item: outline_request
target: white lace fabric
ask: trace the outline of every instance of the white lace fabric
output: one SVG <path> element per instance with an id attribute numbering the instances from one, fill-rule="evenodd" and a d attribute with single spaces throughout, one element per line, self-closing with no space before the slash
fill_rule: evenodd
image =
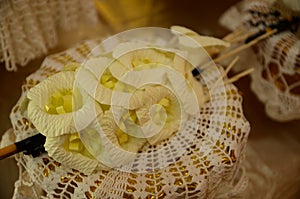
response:
<path id="1" fill-rule="evenodd" d="M 188 120 L 189 124 L 197 124 L 189 127 L 184 131 L 185 136 L 177 136 L 178 142 L 185 142 L 187 136 L 195 136 L 191 147 L 178 159 L 164 168 L 145 173 L 123 172 L 116 169 L 95 171 L 88 176 L 75 168 L 68 168 L 45 154 L 35 158 L 21 153 L 15 156 L 20 170 L 20 178 L 15 184 L 15 190 L 14 199 L 27 198 L 77 198 L 203 198 L 224 198 L 240 196 L 245 188 L 247 180 L 240 165 L 242 161 L 247 138 L 250 130 L 249 122 L 244 117 L 241 105 L 242 98 L 235 86 L 230 84 L 225 86 L 225 90 L 217 89 L 212 95 L 210 100 L 200 109 L 200 117 Z M 93 40 L 84 42 L 75 47 L 61 53 L 49 56 L 44 61 L 38 70 L 27 78 L 22 88 L 22 96 L 11 112 L 11 118 L 13 129 L 9 134 L 15 135 L 17 141 L 38 133 L 26 116 L 24 97 L 30 88 L 49 76 L 61 70 L 65 64 L 71 61 L 80 63 L 99 42 Z M 146 147 L 145 152 L 150 153 L 164 145 L 165 140 L 163 143 L 150 147 Z M 214 71 L 210 71 L 212 81 L 218 78 Z M 15 139 L 4 139 L 4 146 Z M 172 154 L 174 146 L 170 145 L 167 153 Z M 206 150 L 207 154 L 202 152 L 205 148 L 211 150 Z M 155 162 L 155 156 L 152 161 Z"/>
<path id="2" fill-rule="evenodd" d="M 0 61 L 5 63 L 6 70 L 15 71 L 18 65 L 24 66 L 31 60 L 47 53 L 48 50 L 56 45 L 58 40 L 58 30 L 73 30 L 77 28 L 80 22 L 93 23 L 97 23 L 97 13 L 92 1 L 67 0 L 63 1 L 55 0 L 51 1 L 43 0 L 30 0 L 19 1 L 4 0 L 0 2 L 0 38 L 1 44 L 0 49 Z"/>
<path id="3" fill-rule="evenodd" d="M 265 110 L 268 116 L 277 121 L 288 121 L 300 118 L 300 42 L 296 34 L 288 30 L 274 35 L 260 42 L 252 48 L 252 52 L 248 50 L 247 54 L 240 55 L 243 61 L 248 63 L 248 66 L 254 67 L 255 71 L 251 75 L 252 80 L 251 87 L 256 96 L 265 104 Z M 221 24 L 232 30 L 238 28 L 242 28 L 246 30 L 263 28 L 259 25 L 255 26 L 249 24 L 265 22 L 267 24 L 273 23 L 283 18 L 270 15 L 271 12 L 274 12 L 274 8 L 269 7 L 266 0 L 246 0 L 228 10 L 221 18 Z M 249 53 L 255 55 L 256 59 L 251 59 Z M 260 15 L 251 13 L 250 10 L 254 11 L 258 13 L 263 13 Z M 235 24 L 233 28 L 232 24 Z"/>

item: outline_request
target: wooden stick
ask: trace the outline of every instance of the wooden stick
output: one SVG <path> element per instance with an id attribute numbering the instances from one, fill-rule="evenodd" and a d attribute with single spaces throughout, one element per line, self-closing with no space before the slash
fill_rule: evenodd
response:
<path id="1" fill-rule="evenodd" d="M 260 36 L 252 41 L 248 43 L 238 47 L 220 56 L 213 60 L 216 62 L 218 62 L 234 55 L 254 45 L 260 41 L 268 37 L 273 34 L 278 30 L 275 29 L 273 30 L 268 32 Z"/>
<path id="2" fill-rule="evenodd" d="M 250 36 L 256 33 L 257 32 L 251 31 L 247 32 L 245 34 L 238 36 L 237 36 L 230 41 L 230 43 L 238 43 L 244 41 Z"/>
<path id="3" fill-rule="evenodd" d="M 246 39 L 250 36 L 256 33 L 256 31 L 247 31 L 243 29 L 239 29 L 235 31 L 231 33 L 230 33 L 224 37 L 223 36 L 223 40 L 231 43 L 236 43 L 244 41 Z"/>
<path id="4" fill-rule="evenodd" d="M 13 155 L 18 152 L 17 147 L 15 144 L 11 144 L 13 145 L 10 145 L 0 149 L 0 160 L 1 160 L 10 156 Z"/>
<path id="5" fill-rule="evenodd" d="M 44 144 L 45 144 L 46 137 L 43 135 L 39 133 L 37 134 L 32 136 L 8 146 L 1 149 L 0 150 L 0 160 L 15 154 L 23 151 L 28 155 L 30 154 L 31 155 L 34 157 L 36 157 L 42 153 L 45 152 Z"/>
<path id="6" fill-rule="evenodd" d="M 222 78 L 224 78 L 236 63 L 239 59 L 239 56 L 236 56 L 234 60 L 231 61 L 231 62 L 227 67 L 222 75 Z"/>
<path id="7" fill-rule="evenodd" d="M 199 66 L 200 69 L 195 68 L 194 70 L 197 70 L 202 71 L 209 67 L 210 66 L 215 62 L 219 62 L 230 57 L 231 57 L 236 54 L 254 45 L 260 41 L 270 36 L 276 32 L 278 31 L 275 29 L 273 30 L 268 32 L 262 35 L 248 43 L 231 50 L 224 54 L 208 62 L 201 66 Z"/>
<path id="8" fill-rule="evenodd" d="M 211 89 L 212 93 L 216 87 L 218 87 L 219 84 L 228 73 L 236 63 L 238 61 L 239 57 L 237 57 L 239 56 L 235 57 L 235 59 L 231 61 L 231 62 L 227 67 L 223 73 L 214 84 Z"/>
<path id="9" fill-rule="evenodd" d="M 244 32 L 244 29 L 240 29 L 242 28 L 238 29 L 228 34 L 224 37 L 223 38 L 224 41 L 231 42 L 231 40 L 240 35 L 244 34 L 245 30 Z"/>
<path id="10" fill-rule="evenodd" d="M 254 70 L 254 68 L 250 68 L 238 74 L 233 77 L 230 78 L 224 82 L 224 84 L 228 84 L 234 82 L 247 75 L 253 72 Z"/>

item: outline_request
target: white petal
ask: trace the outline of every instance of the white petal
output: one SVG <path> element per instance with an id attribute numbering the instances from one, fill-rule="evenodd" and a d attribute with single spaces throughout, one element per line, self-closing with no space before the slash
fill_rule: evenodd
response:
<path id="1" fill-rule="evenodd" d="M 181 44 L 192 47 L 193 46 L 197 47 L 191 39 L 188 38 L 190 38 L 194 39 L 199 45 L 203 47 L 214 46 L 220 46 L 229 47 L 230 45 L 230 43 L 229 43 L 217 38 L 208 36 L 202 36 L 195 32 L 185 27 L 179 26 L 172 26 L 171 29 L 172 32 L 177 35 L 180 35 L 181 43 Z"/>
<path id="2" fill-rule="evenodd" d="M 95 77 L 98 81 L 104 72 L 113 61 L 114 60 L 106 57 L 96 57 L 98 58 L 93 58 L 89 59 L 84 63 L 83 67 L 89 70 Z"/>
<path id="3" fill-rule="evenodd" d="M 130 42 L 126 43 L 123 43 L 118 46 L 113 52 L 113 57 L 129 69 L 131 69 L 140 65 L 142 65 L 152 63 L 158 63 L 162 64 L 169 65 L 171 64 L 174 56 L 173 52 L 166 51 L 165 49 L 154 46 L 147 45 L 143 43 L 137 42 Z"/>
<path id="4" fill-rule="evenodd" d="M 83 135 L 84 131 L 80 133 L 85 146 L 96 159 L 101 163 L 109 167 L 114 168 L 120 167 L 128 164 L 132 162 L 136 155 L 137 150 L 133 153 L 124 150 L 119 144 L 115 133 L 117 128 L 117 127 L 112 114 L 110 111 L 106 111 L 104 115 L 98 118 L 98 122 L 99 126 L 97 125 L 94 126 L 95 131 L 91 133 L 87 136 Z M 94 145 L 95 142 L 102 146 L 101 148 Z"/>
<path id="5" fill-rule="evenodd" d="M 174 92 L 181 103 L 181 105 L 183 108 L 183 110 L 189 114 L 193 115 L 197 113 L 199 111 L 198 106 L 198 101 L 195 92 L 193 88 L 187 80 L 181 75 L 173 71 L 168 71 L 168 75 L 167 77 L 171 87 Z M 199 95 L 203 95 L 203 93 L 199 93 Z M 199 88 L 198 92 L 201 91 Z"/>
<path id="6" fill-rule="evenodd" d="M 113 58 L 117 59 L 126 54 L 133 51 L 146 47 L 144 43 L 136 42 L 126 42 L 119 44 L 113 51 L 112 56 L 113 54 Z M 127 63 L 126 61 L 125 63 Z"/>
<path id="7" fill-rule="evenodd" d="M 45 80 L 28 91 L 27 98 L 30 100 L 28 106 L 28 116 L 32 123 L 34 124 L 38 131 L 46 136 L 52 137 L 67 134 L 76 132 L 76 125 L 74 121 L 74 114 L 78 117 L 84 119 L 81 123 L 88 123 L 96 116 L 94 111 L 96 107 L 93 100 L 85 95 L 87 94 L 81 91 L 74 88 L 74 72 L 70 71 L 66 72 L 61 72 L 54 75 Z M 63 114 L 50 114 L 46 112 L 44 107 L 48 104 L 49 99 L 53 93 L 63 90 L 69 90 L 74 90 L 72 91 L 81 92 L 78 94 L 81 99 L 81 103 L 77 109 L 72 112 Z M 78 101 L 75 93 L 73 93 L 74 101 Z"/>
<path id="8" fill-rule="evenodd" d="M 230 43 L 214 37 L 204 36 L 203 36 L 197 35 L 199 36 L 195 36 L 194 38 L 198 43 L 199 44 L 203 47 L 217 46 L 224 47 L 226 48 L 230 46 Z"/>
<path id="9" fill-rule="evenodd" d="M 113 76 L 117 79 L 119 79 L 130 70 L 130 68 L 122 64 L 118 61 L 116 61 L 112 62 L 109 66 L 109 70 Z"/>
<path id="10" fill-rule="evenodd" d="M 77 83 L 93 98 L 100 103 L 109 105 L 111 102 L 111 100 L 112 90 L 108 88 L 101 84 L 100 79 L 96 78 L 90 71 L 82 67 L 80 69 L 76 71 L 76 83 Z"/>
<path id="11" fill-rule="evenodd" d="M 170 27 L 172 33 L 176 35 L 181 35 L 183 34 L 191 36 L 199 35 L 194 31 L 192 30 L 182 26 L 178 26 L 174 25 L 175 26 L 171 26 L 171 29 Z"/>
<path id="12" fill-rule="evenodd" d="M 90 174 L 94 171 L 98 164 L 97 160 L 91 159 L 79 153 L 74 154 L 76 153 L 69 152 L 65 150 L 63 145 L 64 145 L 65 140 L 68 136 L 62 135 L 64 136 L 52 137 L 48 137 L 47 136 L 46 141 L 44 146 L 49 156 L 53 158 L 57 161 L 62 163 L 65 166 L 71 168 L 77 169 L 86 174 Z"/>

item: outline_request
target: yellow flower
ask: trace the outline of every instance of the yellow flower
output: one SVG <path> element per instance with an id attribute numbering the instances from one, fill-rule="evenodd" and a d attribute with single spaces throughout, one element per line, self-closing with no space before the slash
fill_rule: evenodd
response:
<path id="1" fill-rule="evenodd" d="M 179 130 L 180 125 L 184 123 L 188 115 L 195 115 L 204 102 L 204 98 L 201 84 L 190 75 L 193 68 L 181 55 L 178 51 L 170 49 L 166 50 L 161 48 L 155 50 L 146 45 L 144 49 L 140 43 L 136 45 L 133 43 L 127 43 L 118 48 L 117 46 L 114 57 L 121 63 L 128 65 L 128 71 L 121 75 L 119 81 L 136 88 L 132 93 L 117 92 L 112 93 L 112 111 L 115 116 L 116 121 L 119 126 L 121 133 L 119 132 L 122 142 L 127 142 L 128 135 L 138 138 L 146 138 L 150 144 L 156 144 L 169 137 L 174 133 Z M 134 111 L 137 118 L 137 122 L 133 121 L 129 116 L 130 111 Z M 115 83 L 116 89 L 120 83 Z M 116 106 L 123 108 L 115 108 Z"/>
<path id="2" fill-rule="evenodd" d="M 94 100 L 79 88 L 74 85 L 74 72 L 72 71 L 58 73 L 48 78 L 29 90 L 26 97 L 29 99 L 28 108 L 28 116 L 39 132 L 47 136 L 53 137 L 76 132 L 78 128 L 80 128 L 79 124 L 75 124 L 74 118 L 82 124 L 91 122 L 99 113 L 100 107 L 95 104 Z"/>
<path id="3" fill-rule="evenodd" d="M 112 114 L 110 111 L 106 111 L 103 116 L 98 118 L 98 123 L 81 131 L 80 136 L 82 141 L 88 150 L 101 164 L 98 165 L 98 168 L 102 169 L 106 167 L 114 168 L 118 168 L 122 166 L 126 165 L 130 163 L 134 160 L 135 156 L 139 149 L 143 146 L 146 141 L 145 139 L 138 139 L 128 136 L 120 131 L 115 122 Z M 128 137 L 124 140 L 124 136 Z"/>
<path id="4" fill-rule="evenodd" d="M 27 94 L 28 101 L 27 113 L 29 118 L 39 132 L 46 136 L 45 148 L 49 155 L 59 162 L 63 162 L 65 165 L 73 168 L 74 164 L 79 169 L 88 172 L 90 172 L 95 169 L 97 161 L 92 157 L 82 144 L 78 135 L 78 131 L 82 130 L 96 119 L 98 115 L 103 114 L 100 106 L 79 87 L 74 84 L 75 73 L 72 71 L 64 71 L 51 76 L 34 87 L 29 90 Z"/>
<path id="5" fill-rule="evenodd" d="M 65 166 L 71 168 L 77 169 L 84 173 L 89 174 L 91 173 L 98 167 L 99 163 L 97 160 L 88 156 L 87 155 L 77 151 L 71 151 L 67 148 L 66 147 L 66 142 L 69 142 L 70 138 L 73 135 L 60 135 L 62 136 L 50 137 L 46 137 L 46 141 L 44 146 L 49 156 L 53 158 L 57 161 L 62 163 Z M 80 150 L 85 150 L 86 152 L 86 149 L 82 149 Z"/>

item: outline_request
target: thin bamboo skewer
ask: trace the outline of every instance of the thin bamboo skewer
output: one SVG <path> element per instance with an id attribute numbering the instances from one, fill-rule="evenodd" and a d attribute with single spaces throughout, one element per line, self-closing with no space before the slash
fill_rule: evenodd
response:
<path id="1" fill-rule="evenodd" d="M 245 33 L 244 29 L 240 28 L 241 29 L 238 29 L 228 34 L 224 37 L 223 38 L 224 41 L 230 42 L 235 38 L 238 36 L 243 35 Z"/>
<path id="2" fill-rule="evenodd" d="M 228 84 L 236 81 L 243 77 L 248 75 L 254 71 L 254 68 L 250 68 L 230 78 L 224 82 L 224 84 Z"/>
<path id="3" fill-rule="evenodd" d="M 224 37 L 223 36 L 223 40 L 231 43 L 236 43 L 240 42 L 245 41 L 248 37 L 253 35 L 256 34 L 256 31 L 247 31 L 243 29 L 239 29 L 235 31 L 231 33 L 230 33 Z"/>
<path id="4" fill-rule="evenodd" d="M 220 83 L 220 81 L 215 83 L 213 86 L 213 89 L 215 89 L 220 86 L 229 84 L 237 81 L 241 78 L 250 74 L 254 71 L 254 68 L 250 68 L 226 80 L 222 83 Z"/>
<path id="5" fill-rule="evenodd" d="M 228 73 L 236 63 L 238 61 L 239 57 L 238 56 L 234 58 L 235 59 L 230 62 L 232 63 L 230 63 L 222 74 L 214 84 L 211 89 L 212 93 L 215 89 L 220 83 L 223 79 Z"/>
<path id="6" fill-rule="evenodd" d="M 238 53 L 256 44 L 260 41 L 267 38 L 273 34 L 277 32 L 277 31 L 275 28 L 274 30 L 267 32 L 264 34 L 260 36 L 246 44 L 244 44 L 227 52 L 216 58 L 199 67 L 196 68 L 192 71 L 202 71 L 209 67 L 209 66 L 215 62 L 219 62 L 223 60 L 233 56 Z"/>
<path id="7" fill-rule="evenodd" d="M 264 34 L 253 40 L 248 43 L 238 47 L 220 56 L 213 60 L 216 62 L 218 62 L 234 55 L 252 46 L 256 44 L 260 41 L 270 36 L 276 32 L 278 31 L 275 28 L 274 30 L 267 32 Z"/>
<path id="8" fill-rule="evenodd" d="M 256 33 L 252 31 L 253 32 L 247 32 L 242 35 L 238 36 L 237 36 L 230 41 L 230 43 L 238 43 L 244 41 L 250 36 Z"/>

